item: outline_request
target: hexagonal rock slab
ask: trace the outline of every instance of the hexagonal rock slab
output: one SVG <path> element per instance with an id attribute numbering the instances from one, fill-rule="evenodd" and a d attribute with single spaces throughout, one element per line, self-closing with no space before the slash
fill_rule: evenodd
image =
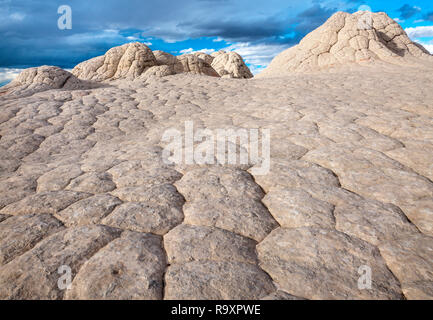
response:
<path id="1" fill-rule="evenodd" d="M 75 191 L 93 193 L 102 193 L 111 191 L 116 188 L 116 184 L 112 180 L 110 173 L 88 172 L 72 180 L 66 188 L 67 190 L 71 190 Z"/>
<path id="2" fill-rule="evenodd" d="M 18 215 L 22 215 L 35 213 L 42 214 L 42 213 L 55 214 L 72 204 L 87 197 L 91 196 L 91 194 L 71 191 L 53 191 L 51 192 L 44 192 L 29 196 L 17 202 L 11 204 L 5 207 L 1 211 L 2 214 Z"/>
<path id="3" fill-rule="evenodd" d="M 128 187 L 145 186 L 149 187 L 166 183 L 173 183 L 181 178 L 183 176 L 171 167 L 160 164 L 155 164 L 154 162 L 134 160 L 136 161 L 126 161 L 119 164 L 107 171 L 112 174 L 113 180 L 116 184 L 118 188 Z"/>
<path id="4" fill-rule="evenodd" d="M 375 245 L 382 243 L 382 242 L 400 238 L 419 233 L 418 229 L 411 223 L 399 208 L 390 204 L 385 204 L 375 201 L 364 200 L 356 203 L 347 203 L 336 207 L 334 214 L 336 218 L 336 229 L 349 235 L 359 238 Z"/>
<path id="5" fill-rule="evenodd" d="M 383 244 L 379 246 L 380 251 L 390 269 L 401 282 L 403 292 L 406 298 L 411 299 L 433 299 L 433 238 L 419 233 L 405 238 Z"/>
<path id="6" fill-rule="evenodd" d="M 167 270 L 165 277 L 166 287 L 164 299 L 171 300 L 179 299 L 182 300 L 196 300 L 200 299 L 209 300 L 217 300 L 221 299 L 234 300 L 259 299 L 276 290 L 268 275 L 255 265 L 235 262 L 196 261 L 185 264 L 175 264 L 170 266 Z"/>
<path id="7" fill-rule="evenodd" d="M 182 179 L 175 183 L 180 193 L 183 194 L 187 201 L 184 207 L 185 223 L 193 225 L 212 226 L 220 228 L 260 241 L 271 231 L 278 226 L 277 222 L 273 219 L 269 212 L 261 202 L 264 193 L 247 172 L 241 170 L 221 167 L 211 167 L 191 170 L 184 175 Z"/>
<path id="8" fill-rule="evenodd" d="M 296 296 L 304 297 L 308 299 L 401 299 L 402 295 L 399 283 L 388 269 L 377 248 L 364 241 L 356 239 L 334 230 L 310 228 L 286 229 L 280 228 L 275 230 L 263 241 L 257 247 L 260 265 L 282 289 Z M 372 271 L 372 289 L 358 290 L 358 282 L 364 272 L 358 273 L 359 267 L 368 266 Z"/>
<path id="9" fill-rule="evenodd" d="M 37 181 L 38 186 L 37 187 L 37 192 L 42 193 L 40 192 L 56 191 L 64 189 L 70 182 L 73 179 L 82 174 L 82 172 L 79 165 L 63 165 L 65 166 L 60 166 L 42 175 Z"/>
<path id="10" fill-rule="evenodd" d="M 167 255 L 169 264 L 178 263 L 184 263 L 194 261 L 202 261 L 206 260 L 219 261 L 234 261 L 254 264 L 258 263 L 255 251 L 256 245 L 256 241 L 241 236 L 225 230 L 213 227 L 195 226 L 182 224 L 172 230 L 164 236 L 164 245 Z"/>
<path id="11" fill-rule="evenodd" d="M 72 226 L 79 226 L 89 224 L 98 224 L 104 218 L 112 212 L 116 206 L 122 204 L 122 201 L 115 197 L 108 194 L 101 194 L 81 200 L 73 204 L 64 210 L 60 211 L 56 216 L 69 227 Z"/>
<path id="12" fill-rule="evenodd" d="M 159 236 L 148 234 L 125 231 L 120 238 L 114 240 L 83 264 L 79 272 L 72 283 L 71 289 L 66 292 L 65 299 L 144 299 L 149 300 L 162 299 L 163 293 L 163 276 L 166 266 L 166 258 L 162 246 L 162 242 Z"/>
<path id="13" fill-rule="evenodd" d="M 285 228 L 310 227 L 334 228 L 335 222 L 333 214 L 334 206 L 326 202 L 313 198 L 308 192 L 301 190 L 287 189 L 285 190 L 272 190 L 264 197 L 263 202 L 280 225 Z"/>
<path id="14" fill-rule="evenodd" d="M 132 188 L 137 194 L 128 193 L 129 188 L 118 189 L 113 193 L 123 200 L 137 200 L 141 202 L 128 202 L 119 206 L 110 214 L 102 220 L 102 224 L 138 232 L 148 232 L 163 235 L 176 226 L 181 223 L 184 217 L 182 209 L 184 202 L 183 197 L 179 194 L 174 186 L 167 184 L 150 188 L 142 187 Z"/>
<path id="15" fill-rule="evenodd" d="M 46 214 L 31 214 L 33 215 L 14 216 L 0 224 L 0 266 L 5 264 L 34 247 L 41 240 L 48 236 L 64 229 L 64 228 L 61 222 L 50 215 Z"/>
<path id="16" fill-rule="evenodd" d="M 64 292 L 58 286 L 58 281 L 61 276 L 58 272 L 60 266 L 70 266 L 73 278 L 83 263 L 92 256 L 100 249 L 114 239 L 120 236 L 120 230 L 104 226 L 84 226 L 82 227 L 70 228 L 49 237 L 37 244 L 34 248 L 5 265 L 0 270 L 0 299 L 62 299 Z"/>
<path id="17" fill-rule="evenodd" d="M 299 160 L 294 160 L 272 159 L 271 169 L 269 173 L 265 175 L 258 175 L 254 177 L 256 182 L 267 192 L 273 189 L 300 188 L 301 189 L 309 184 L 318 185 L 322 185 L 338 187 L 340 186 L 339 180 L 332 171 L 310 162 Z"/>

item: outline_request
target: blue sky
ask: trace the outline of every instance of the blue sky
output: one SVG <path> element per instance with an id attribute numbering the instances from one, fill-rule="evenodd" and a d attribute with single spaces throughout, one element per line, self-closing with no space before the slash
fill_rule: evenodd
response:
<path id="1" fill-rule="evenodd" d="M 10 79 L 19 69 L 47 64 L 69 69 L 84 60 L 103 54 L 111 47 L 134 41 L 139 41 L 148 44 L 152 50 L 163 50 L 177 55 L 187 52 L 203 50 L 209 52 L 220 49 L 237 50 L 255 73 L 267 65 L 274 56 L 283 50 L 297 43 L 308 33 L 320 25 L 336 11 L 355 12 L 362 5 L 368 5 L 374 11 L 385 11 L 406 29 L 411 38 L 424 44 L 429 50 L 433 52 L 433 0 L 374 0 L 370 1 L 346 0 L 308 0 L 304 1 L 286 0 L 186 0 L 180 1 L 158 0 L 48 0 L 0 0 L 0 84 Z M 69 5 L 72 10 L 72 30 L 60 30 L 57 25 L 57 21 L 60 16 L 57 12 L 60 5 Z"/>

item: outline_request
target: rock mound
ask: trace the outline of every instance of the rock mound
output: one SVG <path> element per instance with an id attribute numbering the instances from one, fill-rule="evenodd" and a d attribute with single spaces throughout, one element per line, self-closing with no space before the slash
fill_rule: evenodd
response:
<path id="1" fill-rule="evenodd" d="M 243 78 L 252 78 L 253 76 L 240 55 L 234 52 L 228 52 L 220 51 L 214 56 L 199 52 L 192 54 L 186 54 L 177 56 L 158 50 L 152 52 L 147 46 L 141 43 L 131 43 L 110 49 L 105 55 L 94 58 L 79 64 L 74 68 L 72 72 L 76 77 L 86 80 L 101 81 L 121 79 L 146 79 L 154 77 L 160 77 L 173 74 L 188 73 L 218 77 Z"/>
<path id="2" fill-rule="evenodd" d="M 130 43 L 117 47 L 112 48 L 103 56 L 99 56 L 79 64 L 71 71 L 74 75 L 81 79 L 99 81 L 124 78 L 133 79 L 139 76 L 149 68 L 157 65 L 156 59 L 151 50 L 145 45 L 141 43 Z"/>
<path id="3" fill-rule="evenodd" d="M 214 69 L 221 77 L 236 78 L 252 78 L 253 76 L 251 72 L 244 62 L 241 56 L 235 52 L 218 51 L 218 52 L 212 54 L 213 60 L 211 64 Z"/>
<path id="4" fill-rule="evenodd" d="M 379 61 L 398 64 L 405 64 L 409 60 L 424 58 L 431 59 L 429 52 L 420 45 L 410 40 L 406 33 L 398 23 L 392 19 L 385 13 L 373 13 L 365 11 L 360 11 L 353 14 L 342 12 L 337 12 L 324 24 L 306 36 L 298 45 L 288 49 L 277 56 L 271 63 L 258 77 L 273 76 L 280 76 L 290 72 L 296 72 L 313 71 L 349 63 L 357 63 Z"/>
<path id="5" fill-rule="evenodd" d="M 85 81 L 79 79 L 69 72 L 60 68 L 52 66 L 40 66 L 42 67 L 31 68 L 23 70 L 12 82 L 2 88 L 0 94 L 20 94 L 33 93 L 53 89 L 66 89 L 70 90 L 91 88 L 93 86 Z"/>

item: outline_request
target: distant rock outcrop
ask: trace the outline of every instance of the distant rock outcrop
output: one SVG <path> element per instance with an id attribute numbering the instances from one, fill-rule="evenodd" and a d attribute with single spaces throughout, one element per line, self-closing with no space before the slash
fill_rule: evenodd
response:
<path id="1" fill-rule="evenodd" d="M 271 63 L 258 77 L 275 76 L 281 76 L 291 72 L 304 71 L 314 71 L 333 66 L 343 65 L 349 63 L 359 63 L 369 61 L 381 61 L 398 64 L 405 63 L 412 58 L 431 58 L 429 52 L 420 45 L 410 40 L 400 25 L 385 13 L 374 13 L 362 11 L 352 14 L 341 12 L 337 12 L 323 25 L 310 33 L 297 45 L 279 54 Z"/>
<path id="2" fill-rule="evenodd" d="M 70 90 L 79 89 L 84 89 L 94 87 L 94 85 L 79 79 L 69 72 L 60 68 L 52 66 L 40 66 L 42 67 L 31 68 L 23 70 L 11 83 L 1 88 L 0 94 L 15 94 L 24 95 L 52 89 L 66 89 Z"/>
<path id="3" fill-rule="evenodd" d="M 215 70 L 221 77 L 236 78 L 252 78 L 253 76 L 251 72 L 244 62 L 241 56 L 235 52 L 218 51 L 212 54 L 213 60 L 211 64 Z"/>
<path id="4" fill-rule="evenodd" d="M 87 80 L 100 81 L 122 79 L 146 79 L 150 77 L 159 77 L 173 74 L 186 73 L 219 77 L 242 78 L 252 78 L 253 76 L 240 55 L 234 52 L 228 52 L 220 51 L 214 55 L 210 55 L 200 52 L 175 56 L 165 52 L 158 50 L 152 52 L 147 46 L 141 43 L 130 43 L 122 46 L 112 48 L 103 56 L 97 57 L 81 63 L 74 68 L 72 73 L 79 78 Z"/>
<path id="5" fill-rule="evenodd" d="M 99 81 L 119 79 L 121 78 L 134 79 L 139 76 L 149 68 L 157 65 L 156 59 L 151 50 L 146 45 L 139 43 L 130 43 L 117 47 L 111 48 L 104 56 L 100 56 L 78 64 L 72 71 L 74 75 L 81 79 Z"/>

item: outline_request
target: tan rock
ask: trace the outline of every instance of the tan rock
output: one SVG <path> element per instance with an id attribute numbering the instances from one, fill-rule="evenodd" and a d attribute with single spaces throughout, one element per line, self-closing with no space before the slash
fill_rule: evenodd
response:
<path id="1" fill-rule="evenodd" d="M 139 201 L 137 202 L 128 202 L 119 206 L 110 214 L 102 220 L 102 224 L 138 232 L 148 232 L 163 235 L 176 226 L 181 223 L 184 218 L 182 208 L 184 201 L 183 197 L 177 193 L 176 189 L 171 185 L 163 185 L 145 189 L 135 195 L 130 193 L 130 188 L 119 189 L 112 193 L 117 196 L 122 200 L 127 201 Z"/>
<path id="2" fill-rule="evenodd" d="M 22 95 L 28 95 L 36 92 L 53 89 L 67 89 L 71 90 L 78 89 L 87 89 L 93 87 L 91 84 L 82 81 L 69 72 L 54 66 L 42 66 L 40 67 L 25 69 L 10 83 L 1 89 L 9 94 Z"/>
<path id="3" fill-rule="evenodd" d="M 140 299 L 151 300 L 162 299 L 163 291 L 163 276 L 166 266 L 166 261 L 165 254 L 162 248 L 160 237 L 154 235 L 148 234 L 129 232 L 125 231 L 120 238 L 115 239 L 84 263 L 71 285 L 71 289 L 66 292 L 65 299 L 108 299 L 125 300 Z"/>
<path id="4" fill-rule="evenodd" d="M 375 13 L 360 11 L 353 14 L 338 11 L 321 26 L 309 34 L 297 45 L 279 54 L 264 71 L 256 77 L 277 77 L 286 75 L 292 72 L 316 71 L 327 68 L 350 63 L 377 62 L 386 62 L 398 64 L 402 64 L 414 58 L 432 59 L 430 53 L 420 45 L 411 41 L 400 25 L 383 12 Z"/>
<path id="5" fill-rule="evenodd" d="M 335 225 L 335 220 L 333 214 L 334 206 L 328 203 L 315 199 L 308 193 L 302 190 L 288 189 L 283 190 L 273 190 L 266 194 L 263 200 L 263 202 L 269 210 L 272 215 L 280 225 L 281 227 L 286 228 L 311 227 L 333 228 Z"/>
<path id="6" fill-rule="evenodd" d="M 334 214 L 336 218 L 336 229 L 349 235 L 362 239 L 375 245 L 378 245 L 383 242 L 411 235 L 417 234 L 418 230 L 407 218 L 399 208 L 391 205 L 385 205 L 381 203 L 372 201 L 364 201 L 355 203 L 347 203 L 336 207 Z"/>
<path id="7" fill-rule="evenodd" d="M 36 244 L 45 238 L 64 229 L 62 223 L 50 215 L 44 214 L 37 215 L 33 213 L 32 215 L 14 216 L 0 224 L 0 266 L 9 262 L 18 256 L 33 248 Z"/>
<path id="8" fill-rule="evenodd" d="M 379 246 L 380 251 L 390 269 L 396 277 L 400 280 L 403 292 L 406 298 L 417 300 L 425 299 L 433 300 L 433 271 L 432 267 L 433 261 L 433 238 L 422 234 L 414 234 L 414 235 L 399 239 L 398 240 L 385 243 Z"/>
<path id="9" fill-rule="evenodd" d="M 229 52 L 219 51 L 217 55 L 216 54 L 211 64 L 211 65 L 220 76 L 226 78 L 241 78 L 248 79 L 254 77 L 249 69 L 245 64 L 241 56 L 235 52 L 231 51 Z"/>
<path id="10" fill-rule="evenodd" d="M 184 207 L 185 223 L 196 225 L 217 227 L 260 241 L 272 230 L 278 226 L 276 222 L 260 201 L 263 196 L 263 192 L 254 182 L 249 174 L 242 170 L 217 167 L 197 169 L 188 172 L 175 184 L 180 193 L 184 196 L 187 202 Z"/>
<path id="11" fill-rule="evenodd" d="M 234 261 L 246 263 L 256 264 L 257 262 L 255 251 L 256 242 L 252 240 L 222 229 L 212 227 L 194 226 L 185 224 L 181 224 L 172 230 L 164 236 L 164 245 L 167 255 L 169 264 L 178 263 L 184 263 L 194 261 L 203 261 L 207 260 L 218 261 Z"/>
<path id="12" fill-rule="evenodd" d="M 257 248 L 261 267 L 270 275 L 280 288 L 296 296 L 304 297 L 308 299 L 398 299 L 402 297 L 401 290 L 398 282 L 388 269 L 377 248 L 365 242 L 330 229 L 307 228 L 287 229 L 279 228 L 271 233 Z M 371 289 L 358 289 L 358 281 L 362 274 L 358 273 L 359 268 L 365 266 L 372 268 Z"/>
<path id="13" fill-rule="evenodd" d="M 119 231 L 112 228 L 101 226 L 83 226 L 85 227 L 71 228 L 55 234 L 42 241 L 31 250 L 20 256 L 0 269 L 0 299 L 58 299 L 62 298 L 64 294 L 64 290 L 60 289 L 58 285 L 59 278 L 65 274 L 57 272 L 61 266 L 66 266 L 70 268 L 72 280 L 77 273 L 82 264 L 99 250 L 112 240 L 119 236 Z"/>
<path id="14" fill-rule="evenodd" d="M 5 214 L 18 215 L 33 214 L 31 213 L 42 214 L 46 213 L 55 214 L 76 202 L 90 196 L 92 194 L 70 191 L 54 191 L 50 192 L 39 193 L 27 197 L 17 202 L 11 204 L 2 209 L 1 213 Z"/>
<path id="15" fill-rule="evenodd" d="M 118 79 L 124 78 L 133 79 L 139 76 L 150 67 L 158 65 L 156 59 L 151 50 L 145 45 L 141 43 L 130 43 L 110 49 L 104 56 L 97 57 L 81 63 L 76 66 L 72 71 L 75 76 L 81 79 L 99 81 Z"/>
<path id="16" fill-rule="evenodd" d="M 74 226 L 79 226 L 91 224 L 99 224 L 101 220 L 110 214 L 118 205 L 123 203 L 117 198 L 107 194 L 99 194 L 76 202 L 70 206 L 56 214 L 56 217 L 69 227 Z"/>
<path id="17" fill-rule="evenodd" d="M 306 300 L 306 299 L 298 297 L 296 297 L 285 292 L 280 290 L 278 290 L 263 298 L 261 299 L 264 300 Z"/>
<path id="18" fill-rule="evenodd" d="M 209 261 L 203 262 L 198 261 L 185 264 L 176 264 L 169 266 L 165 275 L 166 288 L 164 298 L 168 300 L 217 300 L 221 299 L 228 300 L 251 300 L 258 299 L 267 295 L 271 292 L 275 290 L 271 280 L 267 274 L 254 265 L 236 262 L 221 262 Z"/>

